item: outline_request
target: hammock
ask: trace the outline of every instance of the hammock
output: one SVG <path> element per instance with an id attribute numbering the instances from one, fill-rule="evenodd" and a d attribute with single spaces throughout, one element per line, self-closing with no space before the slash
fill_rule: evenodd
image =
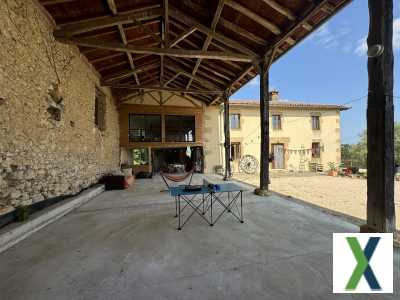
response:
<path id="1" fill-rule="evenodd" d="M 167 186 L 168 190 L 170 187 L 170 186 L 167 181 L 167 178 L 169 181 L 176 182 L 181 182 L 185 181 L 190 175 L 189 185 L 191 184 L 192 176 L 193 178 L 194 169 L 193 167 L 190 171 L 185 174 L 181 175 L 170 175 L 166 174 L 161 171 L 160 174 L 162 178 Z"/>

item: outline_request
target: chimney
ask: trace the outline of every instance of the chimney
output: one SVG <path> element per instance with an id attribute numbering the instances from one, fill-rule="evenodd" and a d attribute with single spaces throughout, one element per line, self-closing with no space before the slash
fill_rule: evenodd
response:
<path id="1" fill-rule="evenodd" d="M 270 101 L 279 101 L 279 91 L 277 90 L 274 90 L 270 91 Z"/>

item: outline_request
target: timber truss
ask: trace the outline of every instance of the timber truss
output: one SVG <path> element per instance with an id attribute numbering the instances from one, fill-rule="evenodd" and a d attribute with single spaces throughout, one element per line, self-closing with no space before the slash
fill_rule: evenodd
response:
<path id="1" fill-rule="evenodd" d="M 211 1 L 201 0 L 197 1 L 159 0 L 148 1 L 108 0 L 87 1 L 69 0 L 44 0 L 40 2 L 55 21 L 54 37 L 60 42 L 76 45 L 101 76 L 101 85 L 113 88 L 122 103 L 152 90 L 160 93 L 164 91 L 202 101 L 208 105 L 222 102 L 223 94 L 227 92 L 231 94 L 257 75 L 260 63 L 267 60 L 273 50 L 274 62 L 348 3 L 351 0 L 303 0 L 299 1 L 279 0 L 264 0 L 242 1 L 227 0 Z"/>

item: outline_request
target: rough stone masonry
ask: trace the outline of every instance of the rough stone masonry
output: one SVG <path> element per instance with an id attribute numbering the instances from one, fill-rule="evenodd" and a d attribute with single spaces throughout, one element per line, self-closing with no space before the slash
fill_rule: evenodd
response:
<path id="1" fill-rule="evenodd" d="M 110 91 L 106 89 L 100 89 L 106 95 L 103 106 L 104 122 L 101 131 L 95 124 L 95 106 L 96 88 L 99 88 L 99 78 L 91 67 L 79 53 L 77 48 L 55 42 L 52 36 L 53 25 L 34 0 L 1 0 L 0 5 L 0 193 L 0 215 L 20 205 L 28 205 L 49 198 L 76 193 L 94 183 L 105 173 L 116 171 L 119 166 L 119 135 L 118 112 Z"/>

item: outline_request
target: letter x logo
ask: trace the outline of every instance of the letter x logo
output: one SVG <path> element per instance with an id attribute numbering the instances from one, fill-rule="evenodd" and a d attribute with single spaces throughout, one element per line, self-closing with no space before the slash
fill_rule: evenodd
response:
<path id="1" fill-rule="evenodd" d="M 350 247 L 357 262 L 357 265 L 354 270 L 346 286 L 346 290 L 354 290 L 356 289 L 361 278 L 364 276 L 369 285 L 372 290 L 381 290 L 381 287 L 378 282 L 371 267 L 370 268 L 369 262 L 375 250 L 380 239 L 380 237 L 370 237 L 363 251 L 356 237 L 346 237 L 348 243 Z"/>

